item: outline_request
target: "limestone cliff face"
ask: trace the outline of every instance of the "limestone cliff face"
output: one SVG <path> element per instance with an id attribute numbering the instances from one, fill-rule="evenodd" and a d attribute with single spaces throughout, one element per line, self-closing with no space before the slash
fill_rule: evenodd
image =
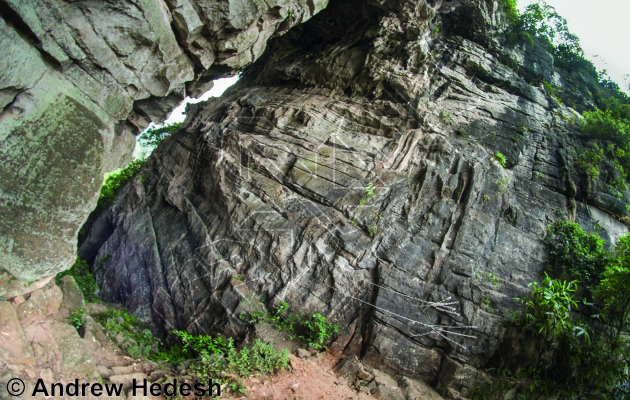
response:
<path id="1" fill-rule="evenodd" d="M 505 26 L 501 11 L 493 1 L 338 0 L 304 24 L 269 42 L 267 50 L 223 97 L 188 107 L 183 129 L 160 145 L 138 176 L 123 189 L 114 203 L 95 223 L 79 254 L 95 261 L 101 297 L 124 304 L 163 337 L 175 328 L 197 333 L 216 331 L 243 336 L 249 327 L 237 316 L 248 309 L 248 294 L 255 294 L 270 306 L 286 300 L 294 311 L 320 312 L 345 328 L 334 345 L 384 370 L 421 378 L 439 388 L 447 398 L 467 397 L 471 388 L 485 379 L 481 369 L 500 346 L 512 311 L 520 308 L 514 297 L 524 297 L 528 283 L 540 279 L 547 255 L 542 233 L 549 223 L 569 218 L 578 222 L 589 232 L 598 224 L 605 239 L 612 241 L 628 230 L 610 214 L 628 214 L 604 182 L 612 167 L 604 166 L 597 180 L 576 169 L 578 156 L 589 145 L 574 123 L 576 112 L 558 103 L 538 85 L 542 79 L 562 88 L 570 74 L 554 67 L 554 58 L 540 46 L 504 43 L 502 32 Z M 577 110 L 593 105 L 589 95 L 575 98 Z M 507 159 L 504 167 L 492 156 L 500 151 Z M 429 303 L 447 299 L 454 309 Z M 498 277 L 498 288 L 485 278 L 491 273 Z"/>
<path id="2" fill-rule="evenodd" d="M 283 34 L 292 26 L 307 20 L 327 5 L 327 0 L 220 0 L 208 1 L 186 0 L 67 1 L 45 0 L 30 1 L 3 0 L 0 4 L 0 209 L 0 297 L 11 297 L 29 290 L 18 282 L 33 281 L 69 268 L 75 257 L 76 233 L 95 204 L 104 172 L 119 168 L 128 162 L 135 144 L 135 135 L 152 121 L 159 122 L 187 95 L 195 97 L 212 86 L 212 79 L 237 72 L 262 55 L 269 37 Z M 18 279 L 17 284 L 6 283 L 10 276 Z"/>

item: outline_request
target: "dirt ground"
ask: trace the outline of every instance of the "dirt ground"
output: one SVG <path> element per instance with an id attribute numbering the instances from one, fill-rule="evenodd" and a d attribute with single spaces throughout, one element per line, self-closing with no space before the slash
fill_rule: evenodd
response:
<path id="1" fill-rule="evenodd" d="M 350 387 L 350 383 L 344 379 L 336 376 L 332 369 L 340 357 L 330 352 L 324 352 L 312 357 L 301 359 L 290 355 L 290 368 L 272 376 L 252 377 L 241 382 L 247 387 L 247 396 L 238 396 L 230 395 L 221 397 L 229 399 L 295 400 L 342 399 L 346 400 L 353 399 L 357 400 L 376 399 L 369 394 L 360 393 Z"/>

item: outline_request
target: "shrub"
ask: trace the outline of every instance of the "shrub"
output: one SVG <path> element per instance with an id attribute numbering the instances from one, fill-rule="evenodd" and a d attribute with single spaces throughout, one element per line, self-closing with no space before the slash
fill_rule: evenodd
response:
<path id="1" fill-rule="evenodd" d="M 558 222 L 549 227 L 546 236 L 551 248 L 550 267 L 560 267 L 561 272 L 571 279 L 577 278 L 584 281 L 586 290 L 581 299 L 574 297 L 577 281 L 567 283 L 547 276 L 540 285 L 533 282 L 533 290 L 528 296 L 526 309 L 521 314 L 515 313 L 515 322 L 519 325 L 531 329 L 542 338 L 547 348 L 554 351 L 553 359 L 536 369 L 532 389 L 564 398 L 579 396 L 601 399 L 625 399 L 630 395 L 630 375 L 627 367 L 630 361 L 630 341 L 627 336 L 630 326 L 630 236 L 620 238 L 612 252 L 605 250 L 601 239 L 595 234 L 586 234 L 576 223 Z M 579 299 L 585 304 L 582 311 L 599 310 L 599 314 L 582 316 L 573 313 Z M 592 299 L 593 303 L 588 303 L 586 299 Z"/>
<path id="2" fill-rule="evenodd" d="M 232 339 L 224 340 L 219 337 L 213 337 L 205 335 L 194 336 L 182 331 L 173 331 L 182 340 L 184 352 L 193 351 L 201 356 L 203 366 L 213 371 L 228 371 L 244 376 L 248 376 L 254 372 L 265 374 L 286 368 L 288 364 L 288 350 L 284 349 L 277 353 L 273 347 L 273 343 L 265 344 L 257 338 L 250 346 L 237 350 Z"/>
<path id="3" fill-rule="evenodd" d="M 288 306 L 287 302 L 280 302 L 280 306 L 271 312 L 266 312 L 262 310 L 250 313 L 249 316 L 241 314 L 240 318 L 246 320 L 250 323 L 266 322 L 272 324 L 275 328 L 284 330 L 290 334 L 292 339 L 296 338 L 306 343 L 310 346 L 316 349 L 324 348 L 324 344 L 333 334 L 339 331 L 340 325 L 333 324 L 326 318 L 319 313 L 312 313 L 307 317 L 303 312 L 299 314 L 287 314 Z"/>
<path id="4" fill-rule="evenodd" d="M 556 93 L 556 90 L 552 85 L 545 81 L 542 81 L 542 83 L 544 87 L 546 92 L 548 93 L 554 98 L 561 104 L 563 104 L 562 100 L 558 96 Z"/>
<path id="5" fill-rule="evenodd" d="M 604 249 L 604 242 L 596 233 L 588 234 L 576 223 L 560 221 L 548 226 L 545 238 L 550 246 L 550 267 L 559 269 L 559 273 L 568 275 L 571 279 L 576 278 L 588 288 L 592 289 L 599 283 L 610 260 L 610 253 Z"/>
<path id="6" fill-rule="evenodd" d="M 376 188 L 376 184 L 373 182 L 369 182 L 365 190 L 366 190 L 366 196 L 368 196 L 369 197 L 374 195 L 374 189 Z"/>
<path id="7" fill-rule="evenodd" d="M 584 118 L 581 122 L 582 133 L 583 132 L 591 136 L 605 140 L 611 140 L 618 144 L 622 150 L 626 151 L 630 150 L 629 146 L 630 142 L 630 105 L 620 103 L 616 98 L 612 97 L 605 101 L 605 110 L 598 110 L 583 113 Z"/>
<path id="8" fill-rule="evenodd" d="M 577 304 L 572 296 L 576 289 L 576 281 L 569 282 L 552 279 L 545 272 L 545 279 L 540 284 L 533 282 L 528 285 L 533 288 L 526 300 L 526 308 L 520 316 L 515 315 L 515 320 L 518 324 L 532 329 L 537 334 L 548 337 L 554 335 L 560 336 L 572 333 L 576 327 L 571 322 L 569 318 L 572 308 L 577 310 Z M 581 334 L 585 332 L 584 328 L 578 327 L 581 331 Z"/>
<path id="9" fill-rule="evenodd" d="M 104 326 L 108 336 L 132 357 L 150 359 L 157 361 L 161 360 L 155 355 L 160 351 L 161 341 L 153 336 L 149 329 L 145 329 L 142 323 L 133 316 L 128 314 L 126 310 L 122 308 L 118 309 L 114 308 L 110 308 L 104 313 L 100 315 L 99 320 Z M 120 344 L 116 338 L 121 333 L 123 339 Z"/>
<path id="10" fill-rule="evenodd" d="M 450 113 L 444 111 L 440 111 L 440 113 L 439 115 L 446 125 L 451 125 L 453 122 L 452 118 L 450 114 Z"/>
<path id="11" fill-rule="evenodd" d="M 514 24 L 518 22 L 519 15 L 516 5 L 517 7 L 517 0 L 499 0 L 500 5 L 504 8 L 506 15 L 506 16 L 511 23 Z"/>

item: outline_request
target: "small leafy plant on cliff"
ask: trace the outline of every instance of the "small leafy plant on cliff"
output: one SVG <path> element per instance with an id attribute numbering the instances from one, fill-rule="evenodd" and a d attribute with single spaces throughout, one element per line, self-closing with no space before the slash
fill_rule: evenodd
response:
<path id="1" fill-rule="evenodd" d="M 368 228 L 368 233 L 370 237 L 374 237 L 377 231 L 377 228 L 373 226 L 369 227 Z"/>
<path id="2" fill-rule="evenodd" d="M 498 161 L 501 166 L 505 167 L 507 159 L 506 158 L 502 153 L 498 152 L 496 152 L 494 156 L 494 158 Z"/>
<path id="3" fill-rule="evenodd" d="M 440 115 L 440 117 L 446 125 L 451 125 L 453 122 L 452 118 L 450 114 L 450 113 L 444 111 L 440 111 L 439 117 Z"/>
<path id="4" fill-rule="evenodd" d="M 73 326 L 74 328 L 78 330 L 83 326 L 85 322 L 84 318 L 85 312 L 85 306 L 83 306 L 79 309 L 71 312 L 70 313 L 68 317 L 69 324 Z"/>
<path id="5" fill-rule="evenodd" d="M 366 190 L 366 196 L 370 197 L 374 195 L 374 189 L 376 188 L 376 184 L 373 182 L 369 182 L 365 190 Z"/>

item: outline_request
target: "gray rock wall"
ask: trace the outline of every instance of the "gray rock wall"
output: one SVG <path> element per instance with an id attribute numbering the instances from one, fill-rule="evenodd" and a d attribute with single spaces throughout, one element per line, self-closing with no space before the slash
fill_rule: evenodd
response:
<path id="1" fill-rule="evenodd" d="M 268 38 L 283 34 L 291 27 L 307 20 L 327 5 L 327 0 L 220 0 L 209 2 L 190 0 L 146 0 L 61 2 L 52 0 L 25 1 L 7 0 L 0 3 L 0 298 L 28 292 L 26 285 L 10 285 L 13 278 L 25 283 L 38 280 L 68 268 L 74 262 L 77 231 L 95 205 L 104 173 L 125 165 L 130 159 L 135 143 L 135 135 L 151 122 L 161 122 L 187 94 L 194 97 L 211 88 L 212 79 L 236 73 L 262 55 Z"/>
<path id="2" fill-rule="evenodd" d="M 163 338 L 174 328 L 196 333 L 220 332 L 243 336 L 249 328 L 238 316 L 249 309 L 252 293 L 269 306 L 287 300 L 293 312 L 319 312 L 344 327 L 335 346 L 383 370 L 422 379 L 440 389 L 447 398 L 467 398 L 471 388 L 486 379 L 482 369 L 498 348 L 512 314 L 521 305 L 512 298 L 526 296 L 528 283 L 540 279 L 548 253 L 542 237 L 546 226 L 558 220 L 574 220 L 590 231 L 598 223 L 610 244 L 628 230 L 611 214 L 628 215 L 606 186 L 604 173 L 596 180 L 577 169 L 579 155 L 590 145 L 573 122 L 577 112 L 557 103 L 535 80 L 562 82 L 570 75 L 554 67 L 553 57 L 541 47 L 502 42 L 503 16 L 493 2 L 337 1 L 307 23 L 270 42 L 266 52 L 223 97 L 188 107 L 183 128 L 157 148 L 139 175 L 125 187 L 110 208 L 100 216 L 79 253 L 105 262 L 96 273 L 101 297 L 124 304 Z M 497 151 L 506 156 L 505 167 L 493 156 Z M 444 29 L 436 36 L 432 29 L 440 20 Z M 499 280 L 496 287 L 487 276 L 493 274 Z"/>

